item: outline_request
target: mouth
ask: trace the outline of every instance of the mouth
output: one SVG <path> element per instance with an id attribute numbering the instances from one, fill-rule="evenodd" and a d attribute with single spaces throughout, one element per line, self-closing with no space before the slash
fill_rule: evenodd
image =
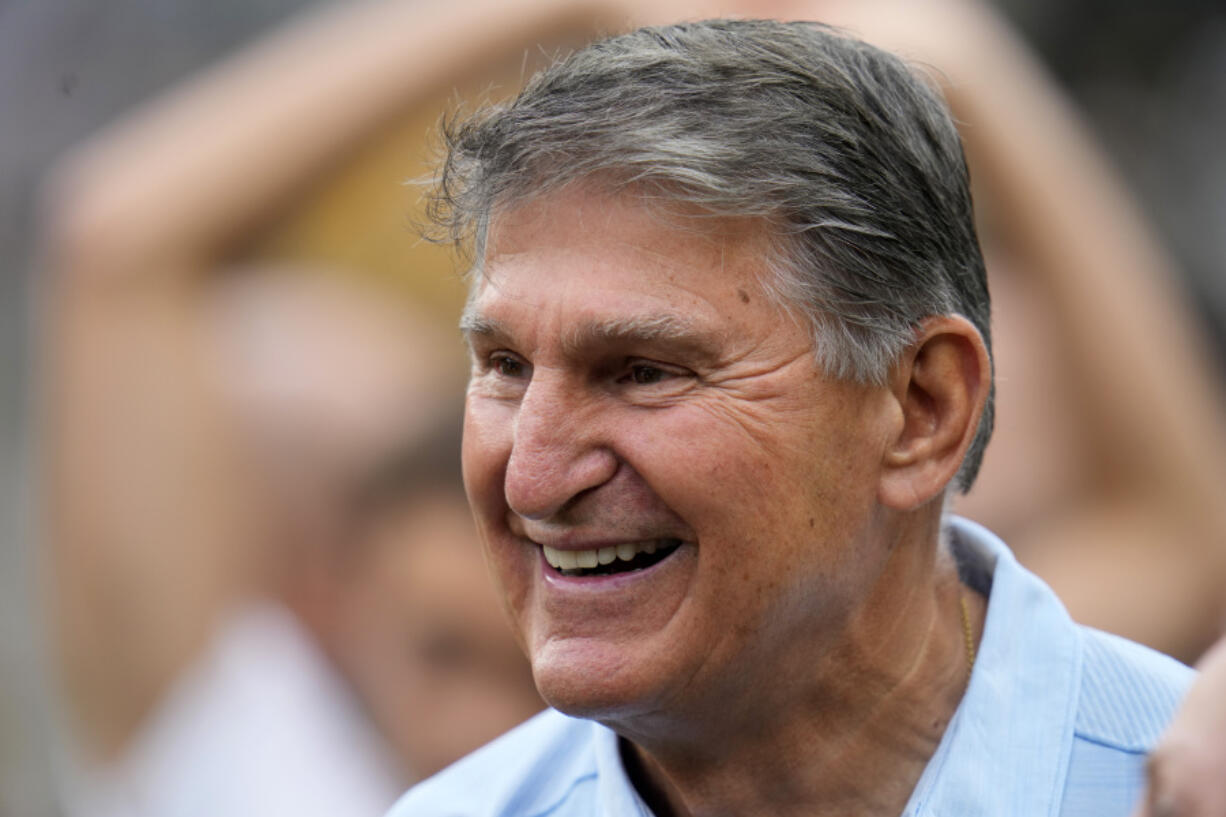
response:
<path id="1" fill-rule="evenodd" d="M 545 545 L 541 545 L 545 561 L 563 576 L 576 577 L 611 575 L 642 570 L 654 566 L 675 552 L 682 542 L 679 538 L 663 538 L 608 546 L 585 550 L 562 550 Z"/>

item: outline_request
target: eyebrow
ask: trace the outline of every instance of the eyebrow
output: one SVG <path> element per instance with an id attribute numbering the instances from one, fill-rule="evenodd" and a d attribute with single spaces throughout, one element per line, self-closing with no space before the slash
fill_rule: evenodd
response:
<path id="1" fill-rule="evenodd" d="M 705 360 L 713 361 L 723 333 L 699 326 L 691 318 L 675 313 L 666 312 L 655 314 L 596 319 L 584 322 L 570 329 L 562 339 L 563 350 L 568 354 L 577 355 L 593 347 L 644 344 L 654 344 L 696 355 Z M 466 309 L 460 320 L 460 329 L 470 341 L 475 336 L 490 338 L 510 338 L 512 333 L 499 321 L 480 314 L 474 310 Z"/>
<path id="2" fill-rule="evenodd" d="M 459 321 L 459 329 L 467 337 L 474 336 L 506 336 L 507 334 L 501 323 L 476 313 L 471 307 L 465 307 Z"/>

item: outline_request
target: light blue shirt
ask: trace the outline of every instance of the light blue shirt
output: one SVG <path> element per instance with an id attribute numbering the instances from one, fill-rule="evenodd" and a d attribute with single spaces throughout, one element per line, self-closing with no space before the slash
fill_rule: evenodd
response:
<path id="1" fill-rule="evenodd" d="M 903 811 L 904 817 L 947 817 L 1000 815 L 1066 817 L 1127 815 L 1142 791 L 1145 756 L 1176 709 L 1192 677 L 1192 671 L 1176 661 L 1132 642 L 1074 624 L 1049 587 L 1019 565 L 1000 539 L 978 525 L 951 516 L 946 530 L 965 582 L 990 595 L 985 627 L 969 687 Z M 616 734 L 599 724 L 566 716 L 548 710 L 408 792 L 388 817 L 651 817 L 651 813 L 630 783 L 622 764 Z"/>

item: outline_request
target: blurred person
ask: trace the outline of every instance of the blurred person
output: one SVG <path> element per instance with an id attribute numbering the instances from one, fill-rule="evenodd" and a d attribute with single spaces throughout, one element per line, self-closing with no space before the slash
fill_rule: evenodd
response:
<path id="1" fill-rule="evenodd" d="M 471 515 L 457 476 L 457 485 L 418 490 L 416 499 L 393 511 L 371 534 L 371 552 L 357 567 L 347 595 L 354 596 L 342 628 L 332 636 L 341 665 L 348 666 L 375 721 L 403 763 L 406 779 L 417 779 L 434 773 L 542 708 L 526 660 L 510 636 L 501 608 L 487 590 L 485 565 L 476 542 Z M 449 445 L 448 454 L 454 459 L 456 448 Z M 483 592 L 472 590 L 479 583 Z"/>

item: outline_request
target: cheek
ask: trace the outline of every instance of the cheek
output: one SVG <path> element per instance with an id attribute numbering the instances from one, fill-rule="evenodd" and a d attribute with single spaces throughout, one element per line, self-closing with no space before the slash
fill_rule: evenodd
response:
<path id="1" fill-rule="evenodd" d="M 473 513 L 486 562 L 502 606 L 513 624 L 514 637 L 522 645 L 524 641 L 524 617 L 531 608 L 531 586 L 537 551 L 510 538 L 505 523 L 508 511 L 504 488 L 506 466 L 511 452 L 514 408 L 506 403 L 470 395 L 466 405 L 462 452 L 463 473 L 466 491 Z"/>
<path id="2" fill-rule="evenodd" d="M 503 485 L 512 442 L 513 414 L 511 408 L 496 401 L 470 397 L 466 404 L 462 448 L 461 452 L 463 477 L 469 501 L 481 523 L 501 516 L 505 509 Z"/>
<path id="3" fill-rule="evenodd" d="M 634 417 L 623 425 L 626 430 L 620 452 L 666 504 L 701 534 L 721 530 L 744 511 L 768 505 L 793 456 L 781 456 L 789 444 L 784 423 L 775 424 L 772 438 L 766 441 L 750 431 L 740 419 L 717 407 L 692 405 L 651 412 Z"/>
<path id="4" fill-rule="evenodd" d="M 831 412 L 791 410 L 768 415 L 741 416 L 720 407 L 679 407 L 636 422 L 626 437 L 625 456 L 665 503 L 691 525 L 702 540 L 719 545 L 706 551 L 706 566 L 728 573 L 722 580 L 751 582 L 762 573 L 827 572 L 844 557 L 840 544 L 855 538 L 857 525 L 862 523 L 875 495 L 871 476 L 873 452 L 856 419 L 838 406 Z"/>

